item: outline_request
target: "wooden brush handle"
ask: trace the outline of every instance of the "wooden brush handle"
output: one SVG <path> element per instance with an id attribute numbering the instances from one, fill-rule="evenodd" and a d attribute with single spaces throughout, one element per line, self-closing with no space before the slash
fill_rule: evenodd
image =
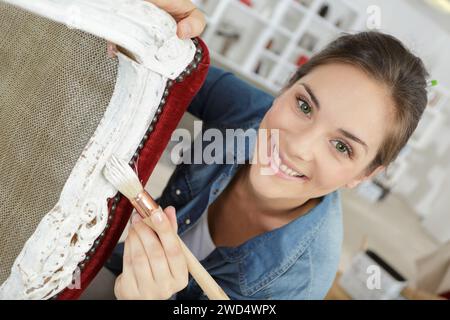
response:
<path id="1" fill-rule="evenodd" d="M 206 270 L 198 260 L 189 249 L 178 235 L 177 236 L 186 259 L 189 272 L 196 281 L 207 297 L 211 300 L 230 300 L 230 299 L 223 290 Z M 150 227 L 153 229 L 152 223 L 149 217 L 142 220 Z"/>
<path id="2" fill-rule="evenodd" d="M 200 287 L 206 295 L 210 300 L 230 300 L 229 298 L 223 290 L 206 270 L 192 253 L 182 240 L 178 236 L 181 246 L 186 258 L 188 266 L 189 271 Z"/>

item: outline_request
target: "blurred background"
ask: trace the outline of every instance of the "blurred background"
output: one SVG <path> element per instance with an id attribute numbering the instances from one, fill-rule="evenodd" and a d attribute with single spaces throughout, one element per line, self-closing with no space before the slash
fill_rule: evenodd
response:
<path id="1" fill-rule="evenodd" d="M 276 94 L 296 69 L 307 61 L 313 55 L 341 33 L 376 29 L 396 36 L 424 61 L 432 79 L 437 79 L 438 85 L 429 88 L 429 104 L 417 130 L 398 158 L 386 172 L 353 190 L 342 190 L 345 234 L 340 269 L 333 287 L 329 295 L 329 299 L 401 299 L 449 297 L 450 285 L 450 71 L 450 1 L 392 0 L 325 1 L 321 0 L 194 0 L 207 16 L 207 27 L 202 36 L 211 51 L 212 63 L 230 71 L 269 93 Z M 169 147 L 147 187 L 155 197 L 160 194 L 174 167 L 170 160 Z M 373 265 L 380 266 L 381 284 L 373 277 L 375 289 L 369 285 Z M 179 126 L 192 129 L 193 117 L 187 114 Z"/>

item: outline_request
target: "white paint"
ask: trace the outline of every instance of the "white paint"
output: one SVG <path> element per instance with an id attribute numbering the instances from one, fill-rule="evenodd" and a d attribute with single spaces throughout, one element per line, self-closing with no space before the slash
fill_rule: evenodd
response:
<path id="1" fill-rule="evenodd" d="M 152 120 L 163 95 L 168 78 L 174 79 L 184 70 L 194 57 L 195 47 L 191 41 L 181 41 L 176 38 L 176 23 L 170 16 L 147 2 L 136 0 L 99 0 L 93 1 L 77 0 L 5 0 L 37 14 L 41 14 L 53 20 L 66 23 L 119 44 L 134 54 L 143 63 L 137 63 L 119 53 L 119 66 L 117 83 L 110 103 L 99 125 L 73 169 L 63 189 L 58 203 L 42 220 L 33 234 L 28 240 L 13 265 L 10 276 L 0 287 L 0 299 L 41 299 L 50 298 L 70 285 L 78 264 L 83 261 L 87 252 L 104 229 L 107 222 L 108 213 L 106 199 L 115 195 L 118 191 L 104 179 L 101 169 L 112 154 L 125 159 L 130 159 L 137 148 Z M 71 245 L 71 240 L 76 233 L 78 238 L 76 245 Z M 96 225 L 88 225 L 95 219 Z"/>

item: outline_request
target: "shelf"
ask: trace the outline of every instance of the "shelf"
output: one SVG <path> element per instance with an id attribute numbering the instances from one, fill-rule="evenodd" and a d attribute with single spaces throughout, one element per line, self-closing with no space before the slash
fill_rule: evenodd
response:
<path id="1" fill-rule="evenodd" d="M 314 16 L 313 18 L 315 22 L 319 23 L 319 24 L 323 25 L 324 28 L 329 29 L 329 31 L 333 32 L 337 34 L 343 31 L 334 25 L 329 21 L 319 16 Z"/>
<path id="2" fill-rule="evenodd" d="M 262 56 L 270 59 L 274 61 L 275 62 L 278 58 L 279 60 L 279 56 L 271 51 L 266 49 L 267 50 L 263 50 L 261 54 Z"/>
<path id="3" fill-rule="evenodd" d="M 255 41 L 262 33 L 267 26 L 267 22 L 258 17 L 251 9 L 239 2 L 233 1 L 229 7 L 220 19 L 211 36 L 208 43 L 209 48 L 224 57 L 239 65 L 243 65 L 248 57 L 248 53 L 252 50 Z"/>
<path id="4" fill-rule="evenodd" d="M 263 78 L 268 78 L 276 64 L 277 56 L 273 54 L 269 51 L 265 51 L 260 57 L 254 67 L 252 71 L 257 75 Z"/>
<path id="5" fill-rule="evenodd" d="M 298 69 L 295 65 L 288 63 L 283 63 L 278 73 L 275 77 L 274 79 L 274 83 L 273 83 L 276 88 L 281 88 L 287 85 L 287 84 L 290 79 Z"/>
<path id="6" fill-rule="evenodd" d="M 272 33 L 272 34 L 269 38 L 269 39 L 266 43 L 263 50 L 274 54 L 279 58 L 282 54 L 285 49 L 286 49 L 290 39 L 288 37 L 277 31 L 276 31 Z"/>
<path id="7" fill-rule="evenodd" d="M 239 65 L 235 63 L 218 53 L 217 52 L 211 51 L 211 57 L 212 59 L 217 61 L 220 64 L 228 68 L 234 72 L 239 72 L 237 71 L 241 69 L 240 65 Z"/>
<path id="8" fill-rule="evenodd" d="M 298 29 L 305 18 L 307 14 L 307 11 L 300 5 L 295 2 L 292 2 L 289 7 L 284 14 L 284 15 L 281 20 L 280 26 L 290 32 L 295 33 Z"/>
<path id="9" fill-rule="evenodd" d="M 204 35 L 204 39 L 210 50 L 212 56 L 223 65 L 231 69 L 235 73 L 251 80 L 272 93 L 276 92 L 285 85 L 289 78 L 297 69 L 297 64 L 302 64 L 338 35 L 343 30 L 335 26 L 335 21 L 343 16 L 357 14 L 348 4 L 341 4 L 343 0 L 337 0 L 330 3 L 326 17 L 320 17 L 317 13 L 324 1 L 320 0 L 193 0 L 206 14 L 208 23 Z M 353 24 L 354 16 L 348 23 Z M 360 12 L 361 16 L 366 13 Z"/>
<path id="10" fill-rule="evenodd" d="M 270 0 L 252 0 L 253 7 L 249 6 L 238 0 L 232 0 L 230 4 L 235 7 L 238 8 L 249 15 L 265 23 L 270 19 L 273 13 L 276 6 L 276 1 Z"/>
<path id="11" fill-rule="evenodd" d="M 289 56 L 289 62 L 297 66 L 299 66 L 304 63 L 300 63 L 302 59 L 308 59 L 308 60 L 312 57 L 313 53 L 312 52 L 302 48 L 298 47 L 297 48 L 293 50 L 293 51 Z"/>
<path id="12" fill-rule="evenodd" d="M 233 73 L 239 74 L 254 84 L 264 90 L 274 95 L 277 93 L 278 89 L 265 78 L 264 78 L 259 75 L 252 72 L 248 72 L 242 71 L 242 67 L 217 53 L 211 51 L 211 58 L 213 62 L 217 63 L 223 67 L 230 69 Z"/>
<path id="13" fill-rule="evenodd" d="M 291 1 L 291 8 L 299 12 L 304 15 L 307 15 L 308 11 L 307 7 L 303 6 L 305 5 L 300 4 L 300 2 L 296 1 Z"/>
<path id="14" fill-rule="evenodd" d="M 308 51 L 308 52 L 315 53 L 319 51 L 339 35 L 340 30 L 335 28 L 331 28 L 318 18 L 311 21 L 307 30 L 303 34 L 297 44 L 297 46 Z"/>
<path id="15" fill-rule="evenodd" d="M 297 5 L 301 6 L 301 7 L 306 9 L 310 8 L 312 4 L 315 0 L 293 0 L 293 2 Z"/>
<path id="16" fill-rule="evenodd" d="M 208 17 L 214 15 L 216 9 L 219 3 L 219 1 L 215 0 L 193 0 L 193 3 L 201 10 L 205 13 L 206 17 Z"/>
<path id="17" fill-rule="evenodd" d="M 344 31 L 348 31 L 355 23 L 358 17 L 358 13 L 355 9 L 351 7 L 344 1 L 340 1 L 338 2 L 325 2 L 318 10 L 315 15 L 315 19 L 319 19 L 322 23 L 333 31 L 338 32 Z"/>
<path id="18" fill-rule="evenodd" d="M 290 38 L 291 37 L 294 35 L 292 32 L 281 26 L 277 26 L 276 25 L 275 30 L 278 32 L 284 35 L 285 36 Z"/>

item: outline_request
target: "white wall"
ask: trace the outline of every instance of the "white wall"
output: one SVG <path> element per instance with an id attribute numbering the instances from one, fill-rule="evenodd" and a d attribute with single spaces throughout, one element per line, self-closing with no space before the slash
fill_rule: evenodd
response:
<path id="1" fill-rule="evenodd" d="M 364 12 L 369 6 L 374 5 L 379 6 L 381 10 L 381 31 L 391 34 L 397 37 L 423 59 L 433 79 L 437 79 L 448 88 L 450 88 L 450 32 L 443 29 L 432 20 L 429 15 L 424 13 L 419 7 L 413 5 L 411 1 L 401 0 L 360 0 L 356 1 L 351 1 L 353 5 L 358 6 Z"/>
<path id="2" fill-rule="evenodd" d="M 401 180 L 393 191 L 402 196 L 422 219 L 423 225 L 430 235 L 441 242 L 450 241 L 450 118 L 450 100 L 446 106 L 446 111 L 442 116 L 446 118 L 442 125 L 435 130 L 435 140 L 423 150 L 414 152 L 409 157 L 410 168 L 401 176 Z M 365 12 L 370 5 L 379 6 L 381 14 L 381 31 L 391 34 L 397 37 L 415 53 L 422 58 L 430 74 L 430 78 L 438 80 L 441 86 L 450 89 L 450 30 L 446 30 L 432 20 L 432 10 L 426 11 L 424 5 L 418 5 L 413 2 L 404 0 L 360 0 L 351 2 Z"/>

